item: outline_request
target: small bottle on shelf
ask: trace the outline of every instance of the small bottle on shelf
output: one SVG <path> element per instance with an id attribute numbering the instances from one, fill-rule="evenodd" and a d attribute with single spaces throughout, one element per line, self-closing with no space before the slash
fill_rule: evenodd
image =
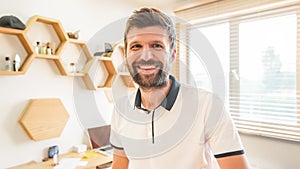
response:
<path id="1" fill-rule="evenodd" d="M 58 153 L 55 153 L 53 156 L 53 164 L 51 165 L 55 166 L 59 164 L 58 157 Z"/>
<path id="2" fill-rule="evenodd" d="M 42 46 L 41 45 L 41 49 L 40 53 L 44 55 L 46 54 L 46 44 L 44 42 Z"/>
<path id="3" fill-rule="evenodd" d="M 71 62 L 69 66 L 69 72 L 75 74 L 76 72 L 76 66 L 74 62 Z"/>
<path id="4" fill-rule="evenodd" d="M 8 56 L 5 57 L 5 61 L 4 70 L 7 71 L 11 71 L 11 64 L 10 57 Z"/>
<path id="5" fill-rule="evenodd" d="M 41 42 L 37 41 L 35 46 L 34 49 L 36 54 L 40 54 L 40 43 Z"/>
<path id="6" fill-rule="evenodd" d="M 47 42 L 47 46 L 49 46 L 51 50 L 51 54 L 54 55 L 55 55 L 56 47 L 56 43 L 54 42 Z"/>
<path id="7" fill-rule="evenodd" d="M 17 72 L 19 71 L 21 60 L 19 55 L 17 54 L 16 53 L 13 63 L 13 70 Z"/>
<path id="8" fill-rule="evenodd" d="M 47 55 L 52 55 L 52 51 L 50 47 L 48 46 L 47 45 L 46 51 Z"/>

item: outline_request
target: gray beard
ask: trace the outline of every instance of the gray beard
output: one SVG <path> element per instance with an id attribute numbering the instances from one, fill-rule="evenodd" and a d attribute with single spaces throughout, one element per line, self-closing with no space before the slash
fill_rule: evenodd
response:
<path id="1" fill-rule="evenodd" d="M 128 66 L 128 68 L 133 79 L 139 86 L 140 87 L 145 89 L 156 88 L 161 88 L 167 85 L 167 82 L 169 74 L 168 69 L 166 70 L 168 71 L 163 71 L 163 63 L 162 63 L 158 61 L 151 60 L 145 61 L 146 60 L 142 60 L 133 63 L 131 69 Z M 136 65 L 154 65 L 158 66 L 160 70 L 159 71 L 157 74 L 143 75 L 139 74 L 136 67 L 138 66 Z"/>
<path id="2" fill-rule="evenodd" d="M 142 76 L 138 73 L 137 72 L 135 68 L 134 72 L 134 76 L 132 76 L 134 81 L 138 84 L 140 88 L 146 89 L 155 88 L 161 88 L 166 86 L 167 85 L 167 81 L 168 79 L 169 73 L 165 72 L 160 69 L 158 73 L 156 74 Z"/>

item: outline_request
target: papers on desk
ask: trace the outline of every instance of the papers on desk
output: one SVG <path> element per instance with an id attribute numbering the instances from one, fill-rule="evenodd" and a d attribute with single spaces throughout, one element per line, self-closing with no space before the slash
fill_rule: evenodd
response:
<path id="1" fill-rule="evenodd" d="M 74 169 L 79 166 L 86 166 L 88 163 L 88 161 L 81 161 L 81 158 L 63 158 L 59 161 L 59 165 L 56 166 L 52 169 Z"/>

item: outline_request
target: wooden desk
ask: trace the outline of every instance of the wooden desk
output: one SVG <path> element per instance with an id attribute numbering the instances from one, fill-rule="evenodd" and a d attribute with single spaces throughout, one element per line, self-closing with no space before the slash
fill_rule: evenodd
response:
<path id="1" fill-rule="evenodd" d="M 64 154 L 59 156 L 59 160 L 63 158 L 81 158 L 81 161 L 88 161 L 88 164 L 85 166 L 76 167 L 76 169 L 95 169 L 96 167 L 96 166 L 104 164 L 112 161 L 112 156 L 109 156 L 111 157 L 98 153 L 93 153 L 92 156 L 87 157 L 89 158 L 84 158 L 84 156 L 86 153 L 81 153 L 81 154 L 73 152 L 72 153 Z M 30 162 L 16 167 L 8 168 L 11 169 L 53 169 L 54 166 L 52 165 L 53 163 L 52 159 L 46 160 L 48 161 L 38 163 L 36 162 Z M 87 154 L 91 155 L 90 152 L 86 152 L 88 153 Z"/>

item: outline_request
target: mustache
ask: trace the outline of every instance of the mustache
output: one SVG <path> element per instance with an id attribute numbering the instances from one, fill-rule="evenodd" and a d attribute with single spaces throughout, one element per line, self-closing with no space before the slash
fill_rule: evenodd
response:
<path id="1" fill-rule="evenodd" d="M 138 65 L 157 65 L 161 67 L 162 67 L 163 63 L 162 65 L 162 62 L 153 60 L 154 59 L 150 59 L 150 60 L 145 61 L 147 60 L 142 60 L 136 61 L 133 63 L 133 67 L 134 67 Z"/>

